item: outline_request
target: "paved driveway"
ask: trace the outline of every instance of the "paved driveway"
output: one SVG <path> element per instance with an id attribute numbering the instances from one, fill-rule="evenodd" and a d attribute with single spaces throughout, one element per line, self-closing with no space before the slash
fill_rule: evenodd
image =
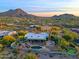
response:
<path id="1" fill-rule="evenodd" d="M 79 58 L 73 57 L 69 57 L 59 56 L 49 57 L 49 55 L 46 55 L 40 54 L 40 58 L 38 59 L 79 59 Z"/>

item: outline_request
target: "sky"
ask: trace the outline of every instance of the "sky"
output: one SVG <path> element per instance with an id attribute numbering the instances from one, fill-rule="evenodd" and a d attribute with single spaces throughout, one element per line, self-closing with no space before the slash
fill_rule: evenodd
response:
<path id="1" fill-rule="evenodd" d="M 1 0 L 0 3 L 0 12 L 3 12 L 8 10 L 11 9 L 21 8 L 22 9 L 28 13 L 33 14 L 39 16 L 49 16 L 58 15 L 66 13 L 73 14 L 79 16 L 79 0 Z"/>

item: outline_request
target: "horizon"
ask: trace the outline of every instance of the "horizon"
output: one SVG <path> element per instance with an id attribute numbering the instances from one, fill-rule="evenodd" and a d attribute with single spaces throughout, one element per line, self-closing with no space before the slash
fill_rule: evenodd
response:
<path id="1" fill-rule="evenodd" d="M 10 9 L 5 11 L 0 12 L 0 13 L 3 13 L 9 11 L 9 10 L 16 10 L 16 9 L 19 9 L 25 12 L 24 12 L 32 15 L 39 16 L 39 17 L 52 17 L 52 16 L 59 16 L 59 15 L 63 15 L 63 14 L 70 14 L 70 13 L 58 13 L 58 14 L 54 14 L 54 12 L 52 12 L 52 14 L 50 12 L 48 14 L 50 14 L 51 16 L 45 16 L 45 15 L 43 15 L 44 13 L 42 13 L 41 15 L 39 14 L 39 15 L 36 15 L 25 11 L 26 11 L 20 8 L 16 8 L 16 9 Z M 74 14 L 71 14 L 71 15 L 74 15 L 74 16 L 79 16 L 79 15 L 74 15 Z M 53 14 L 53 15 L 52 15 Z M 43 16 L 42 15 L 43 15 Z"/>
<path id="2" fill-rule="evenodd" d="M 10 9 L 13 9 L 20 8 L 30 14 L 36 15 L 37 16 L 48 17 L 56 15 L 65 14 L 72 14 L 78 16 L 79 16 L 79 11 L 78 13 L 79 9 L 79 5 L 78 7 L 79 3 L 79 0 L 28 0 L 30 1 L 24 0 L 7 0 L 5 1 L 4 0 L 0 1 L 1 6 L 0 4 L 0 12 L 2 12 L 6 11 Z"/>

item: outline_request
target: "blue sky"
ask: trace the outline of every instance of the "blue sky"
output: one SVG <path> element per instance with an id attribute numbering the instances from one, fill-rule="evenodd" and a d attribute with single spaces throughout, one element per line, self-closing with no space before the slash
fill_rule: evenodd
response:
<path id="1" fill-rule="evenodd" d="M 21 8 L 29 13 L 31 13 L 36 15 L 42 15 L 43 14 L 43 15 L 46 14 L 50 16 L 49 14 L 51 14 L 52 15 L 56 13 L 58 14 L 59 13 L 60 14 L 60 13 L 73 13 L 73 14 L 75 13 L 76 15 L 77 11 L 79 11 L 79 0 L 2 0 L 0 1 L 0 12 L 7 11 L 8 9 L 16 9 L 16 8 Z M 74 11 L 76 11 L 76 13 Z M 54 13 L 52 14 L 52 13 Z"/>

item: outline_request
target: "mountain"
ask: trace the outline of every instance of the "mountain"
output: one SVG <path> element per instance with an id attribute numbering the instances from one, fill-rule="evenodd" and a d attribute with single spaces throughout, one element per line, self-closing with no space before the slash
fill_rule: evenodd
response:
<path id="1" fill-rule="evenodd" d="M 71 14 L 63 14 L 58 16 L 56 15 L 51 18 L 58 19 L 73 19 L 78 17 Z"/>
<path id="2" fill-rule="evenodd" d="M 0 13 L 0 16 L 4 16 L 13 17 L 28 17 L 26 18 L 36 17 L 36 16 L 29 14 L 22 10 L 22 9 L 19 8 L 14 10 L 11 9 L 5 12 Z"/>
<path id="3" fill-rule="evenodd" d="M 50 17 L 41 17 L 30 14 L 29 14 L 21 9 L 19 8 L 17 9 L 12 10 L 14 9 L 12 9 L 8 10 L 8 11 L 0 13 L 0 24 L 15 24 L 15 27 L 17 25 L 23 25 L 36 24 L 45 25 L 49 24 L 56 25 L 60 25 L 66 27 L 79 27 L 79 17 L 75 16 L 71 14 L 65 14 L 57 15 Z M 5 17 L 6 16 L 8 17 Z M 23 26 L 21 26 L 21 27 L 22 27 Z"/>
<path id="4" fill-rule="evenodd" d="M 12 10 L 14 9 L 10 9 L 10 10 L 0 13 L 0 17 L 1 16 L 5 17 L 3 16 L 14 17 L 19 17 L 23 18 L 21 17 L 32 18 L 48 18 L 46 17 L 40 17 L 30 14 L 26 13 L 26 12 L 19 8 L 16 9 Z M 71 14 L 63 14 L 58 16 L 57 15 L 53 16 L 52 17 L 52 18 L 57 19 L 62 19 L 60 18 L 65 19 L 69 19 L 77 17 Z M 49 18 L 51 18 L 50 16 Z"/>

